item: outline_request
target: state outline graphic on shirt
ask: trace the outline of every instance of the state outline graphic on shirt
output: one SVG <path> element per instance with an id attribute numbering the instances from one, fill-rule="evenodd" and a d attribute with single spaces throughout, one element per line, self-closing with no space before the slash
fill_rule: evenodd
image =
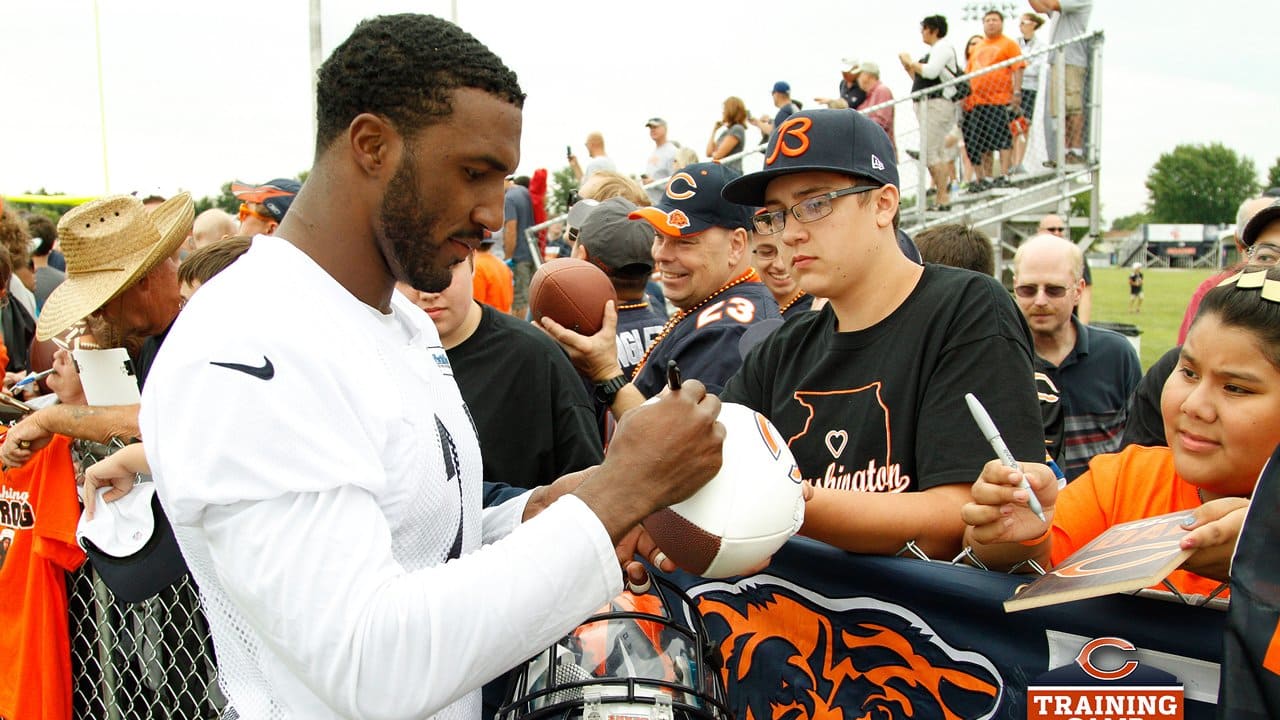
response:
<path id="1" fill-rule="evenodd" d="M 805 482 L 826 488 L 870 492 L 904 492 L 911 486 L 911 478 L 902 472 L 901 464 L 892 461 L 892 435 L 889 408 L 881 396 L 882 381 L 876 381 L 860 387 L 838 390 L 814 391 L 796 390 L 792 397 L 809 412 L 801 430 L 786 441 L 797 457 L 813 455 L 797 451 L 796 442 L 808 444 L 819 441 L 831 459 L 820 477 L 804 477 Z M 842 462 L 845 451 L 849 448 L 850 433 L 848 429 L 839 425 L 839 420 L 860 415 L 868 418 L 883 417 L 884 450 L 875 457 L 867 458 L 865 467 L 860 466 L 864 459 L 857 458 L 847 465 Z M 866 407 L 864 413 L 850 412 L 848 405 L 863 399 Z M 827 430 L 822 438 L 809 437 L 811 430 Z M 867 422 L 862 425 L 862 432 L 875 423 Z"/>

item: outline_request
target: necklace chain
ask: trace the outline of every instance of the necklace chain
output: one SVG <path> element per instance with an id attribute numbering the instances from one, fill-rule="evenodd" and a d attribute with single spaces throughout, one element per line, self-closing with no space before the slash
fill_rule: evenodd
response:
<path id="1" fill-rule="evenodd" d="M 668 320 L 633 371 L 631 379 L 634 381 L 642 371 L 652 353 L 665 338 L 669 335 L 682 320 L 693 314 L 721 294 L 742 283 L 758 279 L 755 269 L 750 267 L 746 272 L 725 284 L 702 301 L 688 310 L 680 310 Z"/>
<path id="2" fill-rule="evenodd" d="M 640 309 L 648 306 L 648 300 L 642 300 L 634 303 L 627 303 L 619 304 L 615 307 L 617 311 Z"/>
<path id="3" fill-rule="evenodd" d="M 798 290 L 796 295 L 789 300 L 782 306 L 780 308 L 780 314 L 784 314 L 788 310 L 796 303 L 808 293 L 802 290 Z"/>

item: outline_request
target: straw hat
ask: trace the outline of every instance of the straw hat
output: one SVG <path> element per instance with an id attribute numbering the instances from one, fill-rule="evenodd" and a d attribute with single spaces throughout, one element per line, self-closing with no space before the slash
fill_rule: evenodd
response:
<path id="1" fill-rule="evenodd" d="M 135 283 L 176 251 L 190 233 L 194 218 L 194 205 L 189 193 L 180 193 L 147 213 L 142 203 L 134 196 L 113 196 L 86 203 L 66 213 L 57 225 L 62 253 L 66 260 L 66 279 L 46 300 L 38 320 L 36 336 L 38 340 L 47 340 L 98 309 Z"/>

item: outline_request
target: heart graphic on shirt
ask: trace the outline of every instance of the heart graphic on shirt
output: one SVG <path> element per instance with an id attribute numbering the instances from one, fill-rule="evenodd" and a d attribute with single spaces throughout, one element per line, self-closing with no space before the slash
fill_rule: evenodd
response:
<path id="1" fill-rule="evenodd" d="M 825 443 L 827 448 L 834 458 L 838 459 L 847 445 L 848 439 L 848 433 L 844 430 L 838 431 L 829 431 L 825 437 Z"/>

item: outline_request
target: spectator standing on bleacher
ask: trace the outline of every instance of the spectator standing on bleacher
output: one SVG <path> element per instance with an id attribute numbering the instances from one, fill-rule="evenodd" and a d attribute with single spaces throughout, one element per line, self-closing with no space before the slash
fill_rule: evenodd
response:
<path id="1" fill-rule="evenodd" d="M 955 92 L 954 88 L 934 92 L 915 102 L 916 115 L 925 119 L 921 123 L 921 154 L 936 188 L 935 209 L 945 211 L 950 209 L 950 186 L 955 170 L 955 149 L 947 146 L 945 139 L 956 125 L 956 108 L 952 98 Z M 912 78 L 912 93 L 934 87 L 961 73 L 955 49 L 947 39 L 948 23 L 943 15 L 931 15 L 922 19 L 920 28 L 922 40 L 929 48 L 929 52 L 918 60 L 913 60 L 908 52 L 899 54 L 900 63 Z"/>
<path id="2" fill-rule="evenodd" d="M 836 98 L 827 98 L 821 97 L 815 98 L 815 102 L 831 108 L 857 108 L 865 99 L 865 92 L 858 83 L 858 69 L 861 64 L 858 59 L 846 57 L 842 59 L 842 63 L 848 69 L 842 70 L 842 78 L 839 84 Z"/>
<path id="3" fill-rule="evenodd" d="M 746 121 L 749 115 L 741 98 L 731 96 L 723 102 L 721 119 L 716 122 L 707 145 L 706 152 L 710 161 L 719 162 L 729 156 L 742 152 L 745 146 Z M 724 163 L 726 167 L 738 174 L 742 173 L 742 162 L 740 158 Z"/>
<path id="4" fill-rule="evenodd" d="M 970 192 L 979 192 L 990 187 L 1007 187 L 1011 159 L 1012 138 L 1009 126 L 1011 108 L 1021 102 L 1023 64 L 1015 64 L 970 79 L 972 93 L 965 102 L 964 138 L 967 154 L 978 178 L 969 186 Z M 1017 43 L 1003 34 L 1004 16 L 999 10 L 988 10 L 983 19 L 984 37 L 973 49 L 968 59 L 967 73 L 974 73 L 1020 56 Z M 1001 176 L 993 177 L 993 154 L 1000 151 Z"/>
<path id="5" fill-rule="evenodd" d="M 880 79 L 880 70 L 878 64 L 871 62 L 863 62 L 859 67 L 858 84 L 866 94 L 862 104 L 855 108 L 862 111 L 893 100 L 892 92 Z M 884 130 L 896 152 L 896 143 L 894 131 L 895 113 L 895 106 L 891 105 L 867 113 L 869 117 Z"/>
<path id="6" fill-rule="evenodd" d="M 749 119 L 752 125 L 758 129 L 766 141 L 774 129 L 799 109 L 791 97 L 791 87 L 787 81 L 778 81 L 772 86 L 772 100 L 777 110 L 772 119 L 763 113 L 759 118 Z"/>
<path id="7" fill-rule="evenodd" d="M 1069 481 L 1084 473 L 1092 456 L 1118 451 L 1127 415 L 1127 400 L 1141 377 L 1140 361 L 1132 345 L 1119 333 L 1083 324 L 1071 315 L 1083 287 L 1083 254 L 1079 248 L 1068 240 L 1050 235 L 1036 235 L 1024 242 L 1014 254 L 1014 295 L 1031 331 L 1037 356 L 1047 362 L 1047 373 L 1060 392 L 1065 412 L 1064 471 Z"/>
<path id="8" fill-rule="evenodd" d="M 1084 90 L 1088 60 L 1088 47 L 1083 43 L 1074 43 L 1065 48 L 1065 102 L 1066 108 L 1065 129 L 1067 150 L 1065 159 L 1068 164 L 1084 163 Z M 1032 8 L 1039 12 L 1049 14 L 1054 21 L 1054 26 L 1050 36 L 1050 44 L 1058 44 L 1086 33 L 1092 6 L 1092 0 L 1029 0 Z M 1055 163 L 1057 151 L 1057 140 L 1054 122 L 1045 122 L 1046 150 L 1050 159 L 1047 164 Z M 1048 83 L 1050 114 L 1054 119 L 1060 117 L 1055 88 L 1055 72 L 1050 64 L 1050 79 Z"/>
<path id="9" fill-rule="evenodd" d="M 585 167 L 580 166 L 578 159 L 571 151 L 568 155 L 568 161 L 575 178 L 580 182 L 584 181 L 589 178 L 595 173 L 603 170 L 616 171 L 616 166 L 613 160 L 606 155 L 604 138 L 600 132 L 590 132 L 583 143 L 588 151 L 589 159 Z"/>
<path id="10" fill-rule="evenodd" d="M 678 148 L 668 137 L 668 126 L 666 121 L 659 117 L 652 117 L 646 123 L 649 132 L 649 136 L 655 146 L 647 162 L 641 178 L 643 183 L 648 184 L 652 182 L 670 177 L 675 171 L 676 156 Z M 657 195 L 661 195 L 661 188 L 655 190 Z"/>
<path id="11" fill-rule="evenodd" d="M 1014 136 L 1013 157 L 1013 166 L 1010 170 L 1010 174 L 1021 174 L 1026 172 L 1023 162 L 1029 143 L 1029 135 L 1039 88 L 1040 76 L 1046 61 L 1045 55 L 1039 55 L 1030 61 L 1023 74 L 1021 86 L 1021 102 L 1013 108 L 1015 116 L 1013 123 Z M 1022 55 L 1031 56 L 1045 45 L 1035 33 L 1044 23 L 1044 18 L 1034 13 L 1025 13 L 1020 17 L 1019 26 L 1020 33 L 1017 41 Z"/>

